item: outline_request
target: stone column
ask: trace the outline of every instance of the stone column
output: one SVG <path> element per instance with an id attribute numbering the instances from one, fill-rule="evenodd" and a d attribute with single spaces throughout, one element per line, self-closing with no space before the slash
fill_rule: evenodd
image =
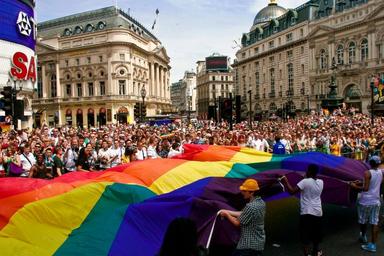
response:
<path id="1" fill-rule="evenodd" d="M 42 63 L 42 78 L 41 76 L 42 82 L 41 80 L 42 84 L 42 92 L 43 98 L 47 98 L 48 90 L 47 82 L 46 77 L 46 67 L 44 63 Z"/>
<path id="2" fill-rule="evenodd" d="M 60 80 L 60 72 L 59 63 L 56 63 L 56 83 L 57 97 L 60 98 L 61 98 L 62 94 L 62 90 Z"/>
<path id="3" fill-rule="evenodd" d="M 155 83 L 154 68 L 154 63 L 150 63 L 150 93 L 151 91 L 150 95 L 152 96 L 155 96 Z"/>
<path id="4" fill-rule="evenodd" d="M 156 76 L 155 91 L 155 96 L 158 97 L 160 96 L 159 91 L 159 84 L 160 86 L 159 77 L 159 66 L 157 63 L 156 70 Z"/>
<path id="5" fill-rule="evenodd" d="M 158 84 L 159 88 L 159 96 L 162 100 L 163 96 L 163 68 L 161 65 L 159 68 L 159 86 Z"/>
<path id="6" fill-rule="evenodd" d="M 112 75 L 112 71 L 113 73 L 112 66 L 112 56 L 110 53 L 108 56 L 108 65 L 107 70 L 108 76 L 108 80 L 106 84 L 106 95 L 112 95 L 113 89 L 113 87 L 112 82 L 113 84 Z"/>

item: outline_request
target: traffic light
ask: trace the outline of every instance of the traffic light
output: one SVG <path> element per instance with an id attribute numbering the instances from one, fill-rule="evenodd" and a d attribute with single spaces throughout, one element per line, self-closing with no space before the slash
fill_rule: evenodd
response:
<path id="1" fill-rule="evenodd" d="M 1 101 L 2 108 L 5 112 L 6 116 L 8 115 L 12 115 L 12 105 L 13 101 L 12 96 L 13 98 L 12 91 L 12 87 L 10 86 L 5 86 L 4 88 L 3 86 L 3 91 L 1 91 L 1 95 L 3 95 L 3 96 L 0 101 Z"/>
<path id="2" fill-rule="evenodd" d="M 232 100 L 230 99 L 224 99 L 222 102 L 222 117 L 224 120 L 231 121 L 232 117 Z"/>
<path id="3" fill-rule="evenodd" d="M 140 103 L 136 103 L 134 106 L 134 117 L 135 119 L 140 117 Z"/>
<path id="4" fill-rule="evenodd" d="M 142 106 L 142 111 L 141 109 L 142 113 L 141 117 L 144 119 L 147 115 L 147 110 L 145 105 L 143 103 Z"/>
<path id="5" fill-rule="evenodd" d="M 236 95 L 235 100 L 235 105 L 236 119 L 236 123 L 240 123 L 241 121 L 241 97 L 240 95 Z"/>

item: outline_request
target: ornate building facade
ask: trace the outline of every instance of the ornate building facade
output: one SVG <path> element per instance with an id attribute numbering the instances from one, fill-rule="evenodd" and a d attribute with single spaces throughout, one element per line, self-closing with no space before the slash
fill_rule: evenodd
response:
<path id="1" fill-rule="evenodd" d="M 243 105 L 247 110 L 251 109 L 254 116 L 267 116 L 273 113 L 295 113 L 321 109 L 321 102 L 329 91 L 328 86 L 331 80 L 331 64 L 334 56 L 339 65 L 336 71 L 340 97 L 344 97 L 347 104 L 357 107 L 363 112 L 367 112 L 368 96 L 370 92 L 369 84 L 372 74 L 383 73 L 382 64 L 380 54 L 383 50 L 380 28 L 382 24 L 382 15 L 379 10 L 383 9 L 381 0 L 349 0 L 345 1 L 327 0 L 312 0 L 294 9 L 286 9 L 278 5 L 276 0 L 270 0 L 269 5 L 260 11 L 256 16 L 250 32 L 243 35 L 240 49 L 236 55 L 236 60 L 233 66 L 236 70 L 238 93 L 242 98 Z M 351 63 L 349 63 L 348 54 L 351 54 Z"/>
<path id="2" fill-rule="evenodd" d="M 68 125 L 82 127 L 89 127 L 119 122 L 123 123 L 135 121 L 134 112 L 134 106 L 144 98 L 147 114 L 152 116 L 170 110 L 170 94 L 169 81 L 170 73 L 169 58 L 165 49 L 157 38 L 137 21 L 115 6 L 101 9 L 73 15 L 48 21 L 38 24 L 39 37 L 37 46 L 38 62 L 38 94 L 32 103 L 36 113 L 35 121 L 37 126 L 46 123 L 53 125 Z"/>
<path id="3" fill-rule="evenodd" d="M 311 93 L 323 98 L 328 91 L 329 80 L 332 73 L 331 67 L 333 62 L 336 67 L 335 73 L 339 96 L 344 98 L 345 105 L 354 107 L 360 111 L 366 113 L 370 112 L 371 96 L 371 89 L 370 85 L 373 76 L 379 75 L 384 79 L 384 2 L 380 0 L 371 0 L 369 1 L 328 1 L 328 6 L 325 5 L 325 0 L 320 2 L 319 10 L 320 14 L 318 18 L 310 23 L 309 45 L 310 49 L 310 77 Z M 320 108 L 320 102 L 317 102 L 317 107 Z M 330 12 L 322 11 L 324 8 Z"/>

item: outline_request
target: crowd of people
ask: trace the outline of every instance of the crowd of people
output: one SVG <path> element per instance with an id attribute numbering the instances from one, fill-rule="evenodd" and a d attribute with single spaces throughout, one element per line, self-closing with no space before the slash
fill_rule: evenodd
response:
<path id="1" fill-rule="evenodd" d="M 339 156 L 350 157 L 363 161 L 374 155 L 384 156 L 384 117 L 376 117 L 374 127 L 371 126 L 371 120 L 369 116 L 362 114 L 346 115 L 337 112 L 329 116 L 315 114 L 286 120 L 272 120 L 248 123 L 244 122 L 235 124 L 230 131 L 228 122 L 198 121 L 193 123 L 179 122 L 161 126 L 113 124 L 98 128 L 82 129 L 71 127 L 50 127 L 46 126 L 36 129 L 2 132 L 0 139 L 1 150 L 0 155 L 0 176 L 16 176 L 36 178 L 52 178 L 69 172 L 80 171 L 86 172 L 104 170 L 121 164 L 153 158 L 170 158 L 183 153 L 183 144 L 202 144 L 249 147 L 261 151 L 282 154 L 287 154 L 312 151 L 318 151 Z"/>

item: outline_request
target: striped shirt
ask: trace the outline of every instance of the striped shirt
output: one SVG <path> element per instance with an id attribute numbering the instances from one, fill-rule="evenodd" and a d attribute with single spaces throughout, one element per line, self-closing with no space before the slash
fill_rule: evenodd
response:
<path id="1" fill-rule="evenodd" d="M 265 241 L 264 220 L 266 208 L 265 203 L 260 197 L 255 197 L 251 202 L 246 205 L 239 217 L 241 232 L 241 236 L 236 249 L 250 249 L 258 251 L 263 251 L 264 249 Z"/>

